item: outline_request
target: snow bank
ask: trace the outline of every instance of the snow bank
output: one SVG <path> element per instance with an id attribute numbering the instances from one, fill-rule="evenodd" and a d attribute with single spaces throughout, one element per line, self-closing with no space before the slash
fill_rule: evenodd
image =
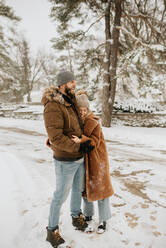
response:
<path id="1" fill-rule="evenodd" d="M 147 145 L 154 147 L 162 148 L 163 146 L 165 149 L 166 145 L 166 129 L 164 128 L 155 128 L 135 127 L 126 127 L 122 126 L 124 127 L 113 127 L 109 128 L 103 127 L 103 131 L 105 136 L 109 140 L 117 140 L 126 143 L 135 142 L 140 144 Z"/>
<path id="2" fill-rule="evenodd" d="M 0 208 L 1 215 L 0 228 L 2 234 L 0 243 L 1 247 L 6 248 L 12 248 L 15 241 L 15 237 L 18 233 L 21 227 L 20 218 L 20 210 L 24 207 L 21 199 L 25 199 L 27 195 L 31 195 L 33 187 L 31 187 L 31 179 L 28 177 L 26 172 L 19 162 L 15 156 L 4 150 L 0 150 L 1 165 L 0 182 L 0 191 L 1 197 L 3 194 L 3 201 L 1 201 Z"/>

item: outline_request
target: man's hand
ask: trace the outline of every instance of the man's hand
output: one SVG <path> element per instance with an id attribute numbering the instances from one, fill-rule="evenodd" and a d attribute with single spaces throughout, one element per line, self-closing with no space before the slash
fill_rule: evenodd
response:
<path id="1" fill-rule="evenodd" d="M 76 143 L 78 144 L 81 143 L 81 139 L 74 135 L 72 135 L 73 138 L 71 140 Z"/>

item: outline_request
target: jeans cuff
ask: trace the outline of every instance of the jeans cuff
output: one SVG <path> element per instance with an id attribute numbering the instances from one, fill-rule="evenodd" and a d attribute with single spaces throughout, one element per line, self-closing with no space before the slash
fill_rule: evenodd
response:
<path id="1" fill-rule="evenodd" d="M 81 215 L 83 214 L 81 210 L 78 214 L 71 214 L 72 217 L 77 218 Z"/>
<path id="2" fill-rule="evenodd" d="M 59 227 L 57 224 L 55 227 L 47 227 L 48 230 L 55 231 L 60 228 Z"/>

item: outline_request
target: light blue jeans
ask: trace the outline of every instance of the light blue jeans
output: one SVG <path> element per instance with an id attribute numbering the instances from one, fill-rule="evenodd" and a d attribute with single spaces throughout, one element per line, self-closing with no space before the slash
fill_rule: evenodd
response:
<path id="1" fill-rule="evenodd" d="M 106 199 L 96 201 L 98 202 L 99 223 L 100 223 L 104 221 L 106 221 L 111 218 L 111 211 L 109 202 L 109 198 L 104 198 Z M 88 202 L 87 198 L 85 197 L 82 199 L 84 200 L 83 203 L 83 212 L 85 216 L 93 216 L 94 214 L 94 202 Z"/>
<path id="2" fill-rule="evenodd" d="M 84 163 L 84 159 L 82 158 L 81 160 L 77 161 L 72 161 L 68 162 L 64 161 L 58 161 L 54 159 L 55 166 L 56 182 L 56 189 L 53 195 L 53 198 L 50 207 L 49 220 L 48 229 L 53 230 L 54 230 L 58 227 L 60 212 L 62 205 L 65 201 L 69 195 L 70 189 L 72 189 L 71 194 L 70 208 L 71 214 L 74 217 L 78 217 L 81 211 L 82 192 L 84 188 L 85 167 Z"/>

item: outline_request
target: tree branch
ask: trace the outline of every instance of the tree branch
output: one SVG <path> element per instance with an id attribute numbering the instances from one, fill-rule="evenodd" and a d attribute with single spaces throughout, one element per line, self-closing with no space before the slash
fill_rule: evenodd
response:
<path id="1" fill-rule="evenodd" d="M 124 13 L 126 14 L 122 15 L 122 18 L 128 17 L 129 18 L 139 19 L 143 19 L 144 21 L 148 19 L 153 19 L 151 20 L 155 21 L 155 23 L 159 24 L 163 24 L 162 20 L 160 21 L 153 17 L 151 16 L 141 14 L 143 13 L 134 14 L 136 15 L 127 14 L 125 11 Z M 166 24 L 165 22 L 164 24 Z"/>
<path id="2" fill-rule="evenodd" d="M 116 29 L 121 30 L 125 33 L 129 35 L 134 41 L 135 39 L 135 44 L 141 43 L 140 44 L 144 47 L 150 47 L 145 43 L 143 43 L 140 39 L 136 37 L 126 29 L 124 27 L 120 26 L 116 26 Z"/>
<path id="3" fill-rule="evenodd" d="M 84 33 L 84 34 L 88 32 L 92 26 L 101 20 L 104 16 L 105 15 L 103 15 L 99 17 L 96 21 L 92 23 Z"/>

